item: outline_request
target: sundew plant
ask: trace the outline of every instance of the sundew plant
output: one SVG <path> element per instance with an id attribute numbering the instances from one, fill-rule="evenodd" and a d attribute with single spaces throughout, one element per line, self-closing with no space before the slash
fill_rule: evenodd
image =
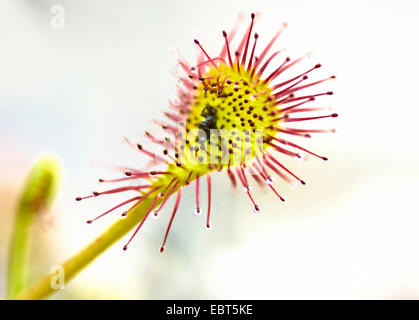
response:
<path id="1" fill-rule="evenodd" d="M 305 181 L 283 164 L 282 157 L 303 158 L 305 153 L 326 161 L 326 156 L 319 155 L 292 141 L 293 136 L 310 138 L 313 133 L 333 132 L 333 129 L 306 129 L 298 127 L 297 123 L 339 116 L 335 113 L 317 114 L 325 109 L 315 103 L 334 93 L 330 91 L 306 94 L 304 90 L 335 78 L 333 75 L 323 79 L 309 80 L 322 65 L 310 63 L 303 73 L 292 73 L 295 64 L 306 63 L 307 54 L 293 59 L 274 49 L 277 40 L 287 25 L 282 25 L 264 48 L 258 45 L 259 34 L 254 32 L 257 15 L 251 14 L 250 20 L 241 37 L 236 36 L 244 19 L 240 18 L 230 32 L 221 31 L 222 46 L 218 53 L 196 39 L 192 42 L 198 49 L 197 61 L 189 64 L 182 56 L 177 59 L 181 72 L 178 77 L 177 98 L 170 102 L 164 120 L 152 120 L 165 132 L 161 136 L 146 131 L 144 137 L 156 147 L 148 148 L 142 143 L 135 143 L 126 139 L 126 143 L 148 160 L 146 170 L 121 166 L 121 177 L 117 179 L 99 179 L 102 185 L 110 185 L 89 195 L 76 197 L 77 201 L 119 193 L 128 194 L 125 200 L 86 221 L 90 224 L 109 214 L 118 215 L 117 221 L 95 240 L 63 264 L 67 282 L 110 246 L 131 231 L 123 248 L 127 250 L 139 234 L 143 225 L 152 215 L 157 216 L 167 209 L 170 211 L 170 219 L 159 250 L 163 252 L 170 247 L 169 233 L 176 216 L 184 187 L 191 187 L 196 189 L 196 206 L 193 214 L 206 216 L 205 228 L 211 229 L 211 175 L 220 172 L 224 173 L 233 187 L 242 189 L 256 215 L 260 212 L 261 206 L 252 194 L 251 183 L 270 190 L 280 203 L 285 201 L 277 180 L 282 180 L 289 184 L 299 183 L 305 185 Z M 22 299 L 43 299 L 53 292 L 50 285 L 52 275 L 48 275 L 15 298 Z M 176 199 L 173 208 L 167 208 L 166 203 L 172 196 Z M 205 193 L 205 200 L 200 196 Z"/>

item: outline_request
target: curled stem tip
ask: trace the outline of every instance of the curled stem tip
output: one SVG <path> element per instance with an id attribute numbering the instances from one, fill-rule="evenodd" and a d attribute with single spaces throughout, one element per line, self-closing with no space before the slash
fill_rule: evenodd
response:
<path id="1" fill-rule="evenodd" d="M 9 255 L 9 260 L 7 282 L 7 298 L 13 298 L 26 288 L 28 284 L 31 236 L 33 223 L 40 214 L 51 206 L 56 196 L 60 178 L 60 168 L 58 160 L 55 156 L 49 154 L 45 154 L 38 157 L 35 161 L 28 175 L 24 184 L 17 209 L 16 214 Z"/>

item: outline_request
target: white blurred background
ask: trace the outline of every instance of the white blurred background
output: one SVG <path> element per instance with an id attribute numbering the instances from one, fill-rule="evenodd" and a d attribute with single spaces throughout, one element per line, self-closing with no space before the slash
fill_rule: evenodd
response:
<path id="1" fill-rule="evenodd" d="M 255 215 L 245 194 L 231 192 L 224 174 L 214 174 L 212 230 L 204 230 L 204 218 L 193 217 L 193 188 L 186 189 L 164 253 L 159 252 L 173 198 L 160 219 L 148 221 L 127 252 L 122 251 L 124 239 L 106 252 L 54 297 L 60 299 L 114 298 L 119 299 L 229 299 L 233 298 L 304 299 L 358 299 L 419 298 L 419 212 L 417 202 L 419 186 L 419 159 L 417 125 L 419 114 L 417 91 L 419 64 L 419 1 L 294 1 L 68 1 L 2 0 L 0 6 L 0 294 L 4 296 L 7 250 L 19 189 L 34 157 L 44 150 L 52 151 L 61 158 L 64 175 L 58 200 L 49 216 L 37 226 L 33 278 L 41 276 L 92 240 L 118 217 L 117 213 L 89 226 L 84 222 L 118 201 L 118 196 L 76 203 L 73 198 L 98 188 L 97 178 L 115 176 L 102 163 L 142 165 L 145 159 L 122 144 L 123 136 L 141 142 L 143 131 L 151 129 L 150 118 L 160 118 L 174 92 L 176 61 L 172 51 L 177 48 L 192 62 L 196 49 L 192 40 L 198 36 L 210 53 L 216 53 L 222 46 L 221 30 L 230 29 L 239 13 L 261 13 L 255 29 L 260 35 L 261 44 L 267 42 L 285 20 L 290 24 L 275 46 L 279 49 L 286 48 L 288 56 L 297 57 L 309 51 L 314 53 L 304 67 L 320 62 L 325 75 L 336 74 L 337 80 L 326 85 L 336 94 L 321 101 L 341 114 L 338 119 L 315 122 L 316 127 L 337 128 L 336 134 L 319 134 L 304 145 L 328 157 L 328 163 L 312 157 L 305 162 L 286 161 L 308 184 L 293 191 L 284 184 L 278 184 L 288 201 L 281 205 L 270 192 L 254 191 L 263 214 Z M 55 4 L 65 9 L 64 29 L 51 28 L 51 9 Z"/>

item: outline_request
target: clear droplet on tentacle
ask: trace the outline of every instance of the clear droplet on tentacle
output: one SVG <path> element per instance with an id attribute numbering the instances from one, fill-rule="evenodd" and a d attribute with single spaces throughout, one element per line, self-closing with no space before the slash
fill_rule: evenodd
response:
<path id="1" fill-rule="evenodd" d="M 200 216 L 202 213 L 202 212 L 201 208 L 197 208 L 193 210 L 193 214 L 196 216 Z"/>

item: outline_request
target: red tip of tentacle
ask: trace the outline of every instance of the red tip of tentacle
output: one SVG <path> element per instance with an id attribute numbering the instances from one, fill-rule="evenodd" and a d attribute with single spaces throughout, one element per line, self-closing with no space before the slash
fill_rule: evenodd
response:
<path id="1" fill-rule="evenodd" d="M 199 191 L 200 187 L 199 180 L 200 177 L 198 173 L 196 175 L 196 202 L 195 215 L 200 215 L 201 213 L 200 202 Z"/>
<path id="2" fill-rule="evenodd" d="M 227 52 L 230 65 L 230 67 L 233 67 L 233 62 L 231 56 L 231 54 L 229 46 L 229 42 L 227 37 L 227 33 L 224 31 L 223 30 L 223 35 L 225 39 L 225 43 Z"/>
<path id="3" fill-rule="evenodd" d="M 210 219 L 211 201 L 211 175 L 209 174 L 205 175 L 207 176 L 208 194 L 208 202 L 207 217 L 206 226 L 208 230 L 210 227 Z"/>
<path id="4" fill-rule="evenodd" d="M 251 22 L 248 33 L 247 34 L 247 38 L 245 47 L 241 63 L 243 65 L 245 65 L 246 61 L 247 54 L 250 38 L 252 32 L 254 21 L 255 15 L 253 12 L 251 15 Z"/>
<path id="5" fill-rule="evenodd" d="M 204 49 L 200 43 L 196 38 L 194 41 L 194 43 L 198 45 L 203 53 L 213 65 L 213 66 L 217 68 L 217 66 L 213 60 Z"/>
<path id="6" fill-rule="evenodd" d="M 182 188 L 179 188 L 177 194 L 177 196 L 174 208 L 172 212 L 170 220 L 167 228 L 163 242 L 160 248 L 160 252 L 163 252 L 165 248 L 165 246 L 167 239 L 169 233 L 175 216 L 180 202 L 181 196 L 181 192 Z"/>

